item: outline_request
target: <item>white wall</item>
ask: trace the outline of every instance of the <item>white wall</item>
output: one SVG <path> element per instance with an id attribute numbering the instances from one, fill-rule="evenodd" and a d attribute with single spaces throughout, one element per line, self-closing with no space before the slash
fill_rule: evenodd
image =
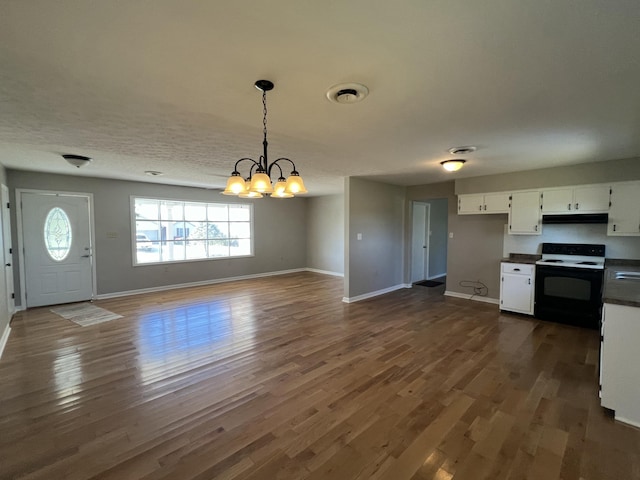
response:
<path id="1" fill-rule="evenodd" d="M 13 307 L 13 305 L 9 306 L 7 299 L 9 294 L 14 292 L 7 292 L 7 284 L 4 269 L 0 274 L 0 355 L 1 355 L 9 333 L 9 325 L 11 318 Z M 5 239 L 1 225 L 0 226 L 0 259 L 4 260 L 4 254 L 5 242 L 10 241 L 10 239 Z M 0 164 L 0 183 L 6 185 L 6 175 L 5 168 Z M 2 204 L 3 213 L 8 212 Z"/>
<path id="2" fill-rule="evenodd" d="M 606 257 L 622 259 L 640 259 L 640 237 L 624 237 L 606 236 L 607 225 L 601 224 L 577 224 L 573 225 L 555 224 L 543 225 L 543 232 L 540 236 L 526 235 L 508 235 L 505 223 L 503 254 L 505 257 L 512 253 L 540 254 L 542 242 L 563 243 L 605 244 L 606 248 Z"/>
<path id="3" fill-rule="evenodd" d="M 338 274 L 344 274 L 344 195 L 330 195 L 332 196 L 312 197 L 307 200 L 307 267 L 318 270 Z"/>

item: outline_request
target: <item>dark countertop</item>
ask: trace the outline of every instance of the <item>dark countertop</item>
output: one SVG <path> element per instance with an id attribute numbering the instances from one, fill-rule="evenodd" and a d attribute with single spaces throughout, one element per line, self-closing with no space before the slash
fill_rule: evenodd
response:
<path id="1" fill-rule="evenodd" d="M 640 260 L 606 259 L 605 264 L 605 268 L 603 302 L 608 303 L 636 307 L 640 308 Z M 637 279 L 620 279 L 615 277 L 621 272 L 630 272 L 639 274 Z"/>
<path id="2" fill-rule="evenodd" d="M 510 253 L 509 257 L 501 259 L 501 262 L 506 263 L 515 263 L 530 264 L 534 264 L 537 260 L 541 259 L 541 255 L 535 254 L 526 254 Z"/>

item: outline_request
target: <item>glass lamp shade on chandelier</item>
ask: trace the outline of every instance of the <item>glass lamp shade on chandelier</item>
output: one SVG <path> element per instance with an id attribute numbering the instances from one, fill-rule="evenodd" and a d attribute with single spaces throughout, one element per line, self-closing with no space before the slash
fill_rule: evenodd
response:
<path id="1" fill-rule="evenodd" d="M 308 193 L 293 161 L 284 157 L 278 158 L 269 164 L 268 157 L 266 92 L 274 89 L 274 84 L 267 80 L 258 80 L 254 86 L 262 92 L 263 112 L 263 154 L 256 160 L 247 157 L 239 159 L 235 164 L 234 170 L 228 179 L 225 190 L 221 193 L 225 195 L 234 195 L 244 198 L 262 198 L 264 194 L 277 198 L 290 198 L 296 195 Z M 242 177 L 237 167 L 243 162 L 247 162 L 251 165 L 246 179 Z M 292 170 L 286 180 L 283 175 L 282 164 L 291 164 Z M 279 175 L 275 184 L 272 184 L 271 175 L 275 168 Z"/>

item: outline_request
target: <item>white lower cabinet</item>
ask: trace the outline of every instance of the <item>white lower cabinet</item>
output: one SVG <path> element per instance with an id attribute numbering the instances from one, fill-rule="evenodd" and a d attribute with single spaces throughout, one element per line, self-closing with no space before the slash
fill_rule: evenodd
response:
<path id="1" fill-rule="evenodd" d="M 616 420 L 640 427 L 640 364 L 638 360 L 638 347 L 640 343 L 640 307 L 636 307 L 605 303 L 603 309 L 601 356 L 600 361 L 601 405 L 615 411 Z"/>
<path id="2" fill-rule="evenodd" d="M 534 302 L 535 266 L 531 264 L 523 264 L 502 262 L 501 267 L 500 304 L 501 310 L 533 315 L 534 311 Z"/>

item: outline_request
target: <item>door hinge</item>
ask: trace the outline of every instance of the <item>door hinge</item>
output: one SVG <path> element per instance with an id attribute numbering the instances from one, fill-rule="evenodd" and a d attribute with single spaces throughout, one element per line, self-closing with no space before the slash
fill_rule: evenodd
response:
<path id="1" fill-rule="evenodd" d="M 15 299 L 15 293 L 12 293 L 11 296 L 12 299 Z"/>
<path id="2" fill-rule="evenodd" d="M 9 248 L 9 253 L 12 254 L 12 248 Z"/>
<path id="3" fill-rule="evenodd" d="M 10 209 L 10 204 L 11 203 L 7 202 L 6 207 L 8 209 Z"/>

